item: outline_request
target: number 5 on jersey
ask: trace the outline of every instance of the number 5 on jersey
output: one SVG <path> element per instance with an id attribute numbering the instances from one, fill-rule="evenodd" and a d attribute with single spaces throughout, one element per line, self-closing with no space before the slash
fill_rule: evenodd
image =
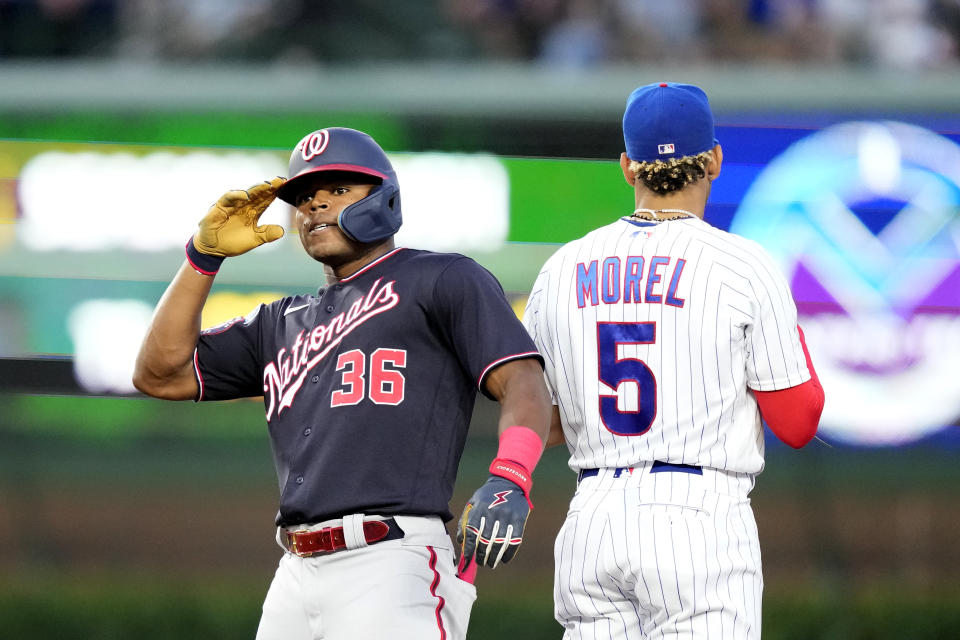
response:
<path id="1" fill-rule="evenodd" d="M 370 355 L 370 364 L 368 373 L 366 354 L 356 349 L 342 353 L 337 357 L 336 370 L 341 372 L 340 389 L 333 391 L 331 398 L 331 407 L 355 405 L 361 402 L 366 395 L 374 404 L 397 405 L 404 400 L 405 378 L 398 369 L 406 367 L 406 350 L 379 348 Z"/>
<path id="2" fill-rule="evenodd" d="M 657 412 L 656 392 L 657 388 L 656 378 L 651 370 L 642 360 L 628 357 L 619 358 L 619 348 L 623 346 L 656 343 L 656 322 L 627 323 L 597 322 L 599 377 L 600 381 L 612 391 L 614 395 L 599 395 L 599 413 L 604 426 L 613 434 L 627 436 L 643 435 L 650 429 Z M 625 402 L 626 406 L 636 406 L 636 409 L 621 410 L 617 401 L 623 384 L 628 384 L 623 392 L 627 393 L 636 388 L 634 402 Z"/>

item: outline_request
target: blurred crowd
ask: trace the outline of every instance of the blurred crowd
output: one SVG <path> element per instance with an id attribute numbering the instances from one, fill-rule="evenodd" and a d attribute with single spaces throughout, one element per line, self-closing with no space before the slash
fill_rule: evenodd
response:
<path id="1" fill-rule="evenodd" d="M 664 62 L 787 61 L 794 63 L 842 63 L 910 69 L 956 66 L 960 39 L 960 0 L 445 0 L 450 14 L 460 24 L 477 24 L 477 33 L 488 56 L 511 58 L 520 57 L 553 65 L 586 66 L 605 62 L 660 61 Z"/>
<path id="2" fill-rule="evenodd" d="M 479 61 L 527 62 L 557 67 L 585 68 L 609 63 L 664 62 L 788 61 L 792 64 L 842 63 L 909 70 L 951 67 L 960 64 L 960 0 L 409 0 L 387 3 L 377 0 L 0 0 L 0 59 L 100 58 L 190 61 L 340 64 L 344 62 Z"/>

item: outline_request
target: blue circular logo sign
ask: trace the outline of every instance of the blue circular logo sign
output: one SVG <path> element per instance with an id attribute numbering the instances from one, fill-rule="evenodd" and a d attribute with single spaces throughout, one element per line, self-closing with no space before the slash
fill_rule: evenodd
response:
<path id="1" fill-rule="evenodd" d="M 730 231 L 756 240 L 769 250 L 790 280 L 811 355 L 827 394 L 821 429 L 824 434 L 851 444 L 892 445 L 915 441 L 954 423 L 960 415 L 960 377 L 956 374 L 960 346 L 960 146 L 928 130 L 903 122 L 861 122 L 837 124 L 800 140 L 771 162 L 749 188 L 730 226 Z"/>

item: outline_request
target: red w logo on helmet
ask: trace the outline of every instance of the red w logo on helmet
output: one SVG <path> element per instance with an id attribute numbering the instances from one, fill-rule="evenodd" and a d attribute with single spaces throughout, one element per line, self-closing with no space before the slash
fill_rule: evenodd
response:
<path id="1" fill-rule="evenodd" d="M 295 150 L 300 150 L 302 156 L 304 161 L 308 162 L 317 156 L 323 153 L 326 148 L 329 141 L 329 134 L 327 130 L 323 129 L 311 133 L 307 135 L 296 145 Z"/>

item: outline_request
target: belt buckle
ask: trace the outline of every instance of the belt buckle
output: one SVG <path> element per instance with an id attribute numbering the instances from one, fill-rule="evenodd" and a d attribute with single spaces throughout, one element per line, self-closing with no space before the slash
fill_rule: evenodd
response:
<path id="1" fill-rule="evenodd" d="M 299 529 L 292 532 L 287 532 L 287 536 L 291 552 L 302 558 L 313 556 L 314 552 L 304 551 L 299 550 L 297 543 L 297 534 L 302 533 L 309 533 L 309 530 L 305 529 Z"/>

